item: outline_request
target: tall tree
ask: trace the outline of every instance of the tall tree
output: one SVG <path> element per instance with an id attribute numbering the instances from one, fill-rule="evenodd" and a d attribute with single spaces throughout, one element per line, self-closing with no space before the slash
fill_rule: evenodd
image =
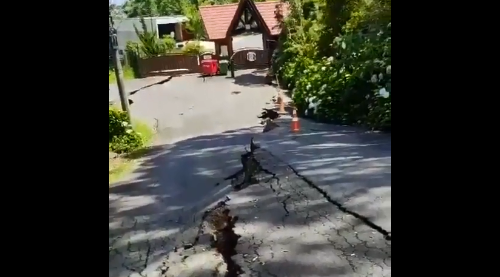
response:
<path id="1" fill-rule="evenodd" d="M 128 0 L 124 5 L 124 10 L 128 17 L 149 16 L 160 16 L 177 15 L 182 14 L 182 10 L 181 5 L 178 0 Z"/>
<path id="2" fill-rule="evenodd" d="M 240 1 L 238 0 L 170 0 L 128 0 L 124 5 L 124 10 L 128 17 L 149 16 L 160 16 L 177 15 L 182 14 L 185 8 L 184 7 L 186 2 L 191 4 L 196 7 L 204 5 L 217 5 L 221 4 L 236 3 Z M 266 0 L 253 0 L 256 2 L 263 2 Z"/>
<path id="3" fill-rule="evenodd" d="M 193 3 L 191 0 L 179 0 L 182 10 L 182 14 L 186 16 L 189 20 L 186 24 L 186 29 L 192 33 L 195 37 L 195 39 L 200 40 L 204 37 L 204 26 L 198 9 L 198 5 Z"/>
<path id="4" fill-rule="evenodd" d="M 113 18 L 118 19 L 127 17 L 124 11 L 122 6 L 114 4 L 110 4 L 109 7 L 109 9 Z"/>

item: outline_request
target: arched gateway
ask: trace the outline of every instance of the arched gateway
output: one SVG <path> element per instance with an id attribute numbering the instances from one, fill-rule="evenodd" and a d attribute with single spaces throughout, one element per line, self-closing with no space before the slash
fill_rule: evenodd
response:
<path id="1" fill-rule="evenodd" d="M 204 25 L 206 34 L 209 40 L 214 42 L 216 54 L 220 56 L 229 56 L 232 65 L 231 68 L 232 77 L 234 77 L 234 70 L 255 68 L 260 69 L 269 67 L 271 59 L 272 53 L 276 46 L 276 42 L 281 31 L 280 25 L 275 17 L 275 13 L 279 8 L 285 16 L 288 14 L 288 5 L 278 1 L 256 2 L 252 0 L 240 0 L 239 3 L 222 5 L 200 6 L 200 12 Z M 233 49 L 233 36 L 245 34 L 246 33 L 262 33 L 262 49 L 251 48 Z"/>

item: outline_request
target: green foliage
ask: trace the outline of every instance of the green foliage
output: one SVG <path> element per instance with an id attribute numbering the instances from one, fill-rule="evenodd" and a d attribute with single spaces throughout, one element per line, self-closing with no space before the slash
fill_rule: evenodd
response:
<path id="1" fill-rule="evenodd" d="M 185 54 L 190 55 L 199 55 L 206 51 L 204 47 L 198 42 L 194 41 L 192 42 L 186 43 L 186 45 L 182 48 L 182 52 Z"/>
<path id="2" fill-rule="evenodd" d="M 140 53 L 140 47 L 139 43 L 129 41 L 126 45 L 125 51 L 128 63 L 133 73 L 134 78 L 140 78 L 140 74 L 138 62 L 139 57 Z"/>
<path id="3" fill-rule="evenodd" d="M 198 2 L 194 4 L 189 0 L 181 0 L 180 3 L 181 3 L 182 13 L 187 17 L 189 21 L 185 23 L 185 27 L 187 31 L 194 35 L 194 37 L 197 41 L 203 39 L 205 34 L 203 22 L 199 13 L 198 6 Z"/>
<path id="4" fill-rule="evenodd" d="M 121 9 L 128 17 L 153 16 L 185 15 L 189 21 L 185 23 L 186 30 L 192 34 L 193 34 L 196 40 L 200 40 L 204 38 L 205 33 L 203 23 L 199 14 L 198 7 L 202 5 L 209 5 L 220 4 L 237 3 L 239 0 L 127 0 Z"/>
<path id="5" fill-rule="evenodd" d="M 126 112 L 119 110 L 115 108 L 109 108 L 109 150 L 118 153 L 128 153 L 139 148 L 144 145 L 143 137 L 140 134 L 133 130 L 132 126 L 128 122 L 128 116 Z"/>
<path id="6" fill-rule="evenodd" d="M 111 14 L 114 19 L 121 19 L 126 17 L 126 15 L 123 9 L 123 6 L 114 4 L 109 4 L 109 10 Z"/>
<path id="7" fill-rule="evenodd" d="M 391 84 L 392 80 L 391 69 L 391 10 L 390 1 L 379 0 L 367 1 L 357 1 L 345 0 L 339 1 L 317 0 L 302 1 L 294 0 L 290 1 L 291 11 L 290 16 L 281 23 L 287 32 L 282 34 L 279 43 L 279 48 L 273 59 L 273 70 L 278 73 L 282 83 L 292 91 L 293 100 L 300 113 L 322 121 L 350 124 L 357 124 L 379 129 L 391 129 Z"/>
<path id="8" fill-rule="evenodd" d="M 165 54 L 175 48 L 175 41 L 174 43 L 170 40 L 164 38 L 159 40 L 156 31 L 149 31 L 143 17 L 141 17 L 140 20 L 142 27 L 143 31 L 141 31 L 134 25 L 135 32 L 138 37 L 140 41 L 139 50 L 140 50 L 140 54 L 147 58 L 160 56 Z"/>
<path id="9" fill-rule="evenodd" d="M 171 51 L 176 48 L 176 43 L 175 39 L 168 35 L 164 35 L 162 39 L 162 43 L 164 44 L 166 50 L 170 52 Z"/>
<path id="10" fill-rule="evenodd" d="M 177 15 L 182 14 L 181 6 L 178 0 L 127 0 L 123 6 L 123 9 L 125 13 L 129 18 L 133 17 L 148 16 L 162 16 Z"/>
<path id="11" fill-rule="evenodd" d="M 130 66 L 126 65 L 123 65 L 123 76 L 124 80 L 129 80 L 134 79 L 136 78 L 133 70 Z M 109 72 L 109 84 L 116 84 L 116 74 L 114 69 L 110 69 Z"/>

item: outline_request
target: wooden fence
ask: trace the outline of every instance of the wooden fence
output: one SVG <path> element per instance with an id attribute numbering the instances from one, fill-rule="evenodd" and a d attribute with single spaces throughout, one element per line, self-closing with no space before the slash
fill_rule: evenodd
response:
<path id="1" fill-rule="evenodd" d="M 206 52 L 199 55 L 172 54 L 163 56 L 148 58 L 137 58 L 137 67 L 141 78 L 153 76 L 173 76 L 192 73 L 201 73 L 200 61 L 206 59 L 213 59 L 220 60 L 220 56 L 207 52 Z"/>
<path id="2" fill-rule="evenodd" d="M 155 76 L 163 76 L 165 75 L 172 76 L 191 73 L 200 73 L 199 57 L 195 55 L 173 54 L 169 55 L 149 58 L 138 58 L 138 66 L 140 74 L 142 78 L 146 77 Z"/>

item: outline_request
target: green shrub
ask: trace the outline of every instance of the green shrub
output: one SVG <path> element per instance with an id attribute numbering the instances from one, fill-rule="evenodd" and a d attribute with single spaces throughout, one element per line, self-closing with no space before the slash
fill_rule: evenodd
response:
<path id="1" fill-rule="evenodd" d="M 172 38 L 168 39 L 164 38 L 160 39 L 157 36 L 157 31 L 149 31 L 143 17 L 140 17 L 140 21 L 143 29 L 141 32 L 134 24 L 134 30 L 140 41 L 139 47 L 140 51 L 140 55 L 148 58 L 155 57 L 163 55 L 167 53 L 171 50 L 175 48 L 175 42 Z"/>
<path id="2" fill-rule="evenodd" d="M 322 120 L 326 120 L 344 124 L 361 124 L 375 128 L 384 129 L 390 127 L 391 117 L 391 39 L 390 24 L 386 28 L 378 29 L 376 33 L 363 34 L 357 33 L 337 37 L 334 42 L 338 49 L 337 56 L 325 58 L 311 63 L 304 59 L 300 59 L 294 63 L 286 64 L 284 72 L 286 77 L 295 79 L 293 94 L 294 103 L 306 113 L 311 113 L 311 109 L 315 111 L 313 117 Z M 297 76 L 296 71 L 302 73 Z"/>
<path id="3" fill-rule="evenodd" d="M 141 78 L 140 74 L 138 62 L 139 57 L 140 53 L 140 48 L 139 44 L 140 43 L 128 41 L 126 45 L 126 49 L 125 51 L 126 55 L 129 65 L 132 70 L 134 78 Z"/>
<path id="4" fill-rule="evenodd" d="M 206 52 L 205 48 L 198 42 L 188 42 L 182 49 L 183 53 L 189 55 L 200 55 L 201 53 Z"/>
<path id="5" fill-rule="evenodd" d="M 299 113 L 321 121 L 337 123 L 362 125 L 377 129 L 391 129 L 391 96 L 392 92 L 391 57 L 391 32 L 390 1 L 377 0 L 369 3 L 361 2 L 335 2 L 338 6 L 332 5 L 318 6 L 320 10 L 316 17 L 304 16 L 305 12 L 294 12 L 294 5 L 288 19 L 283 22 L 288 31 L 280 36 L 279 47 L 273 59 L 273 69 L 278 75 L 281 84 L 291 91 L 294 103 Z M 330 20 L 327 11 L 334 11 L 344 9 L 343 19 Z M 339 32 L 339 25 L 343 30 Z"/>
<path id="6" fill-rule="evenodd" d="M 173 38 L 169 35 L 165 35 L 162 37 L 162 41 L 165 46 L 165 49 L 168 51 L 172 51 L 176 46 L 176 42 L 174 38 Z"/>
<path id="7" fill-rule="evenodd" d="M 128 153 L 139 148 L 144 145 L 143 137 L 133 129 L 128 120 L 128 116 L 126 112 L 119 110 L 115 108 L 109 108 L 109 150 L 116 153 Z"/>

